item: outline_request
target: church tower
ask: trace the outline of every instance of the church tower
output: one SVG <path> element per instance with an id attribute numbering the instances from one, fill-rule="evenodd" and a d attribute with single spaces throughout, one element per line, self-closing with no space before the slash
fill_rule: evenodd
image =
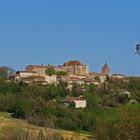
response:
<path id="1" fill-rule="evenodd" d="M 104 75 L 110 75 L 110 69 L 107 63 L 105 63 L 102 69 L 101 74 Z"/>

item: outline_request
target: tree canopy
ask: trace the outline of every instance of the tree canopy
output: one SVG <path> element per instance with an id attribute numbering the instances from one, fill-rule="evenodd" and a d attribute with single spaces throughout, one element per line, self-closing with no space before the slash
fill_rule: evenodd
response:
<path id="1" fill-rule="evenodd" d="M 3 79 L 7 79 L 14 75 L 14 69 L 11 68 L 6 66 L 2 66 L 1 68 L 0 66 L 0 78 Z"/>
<path id="2" fill-rule="evenodd" d="M 55 74 L 56 74 L 56 72 L 53 66 L 49 66 L 46 70 L 45 73 L 50 76 L 51 76 Z"/>

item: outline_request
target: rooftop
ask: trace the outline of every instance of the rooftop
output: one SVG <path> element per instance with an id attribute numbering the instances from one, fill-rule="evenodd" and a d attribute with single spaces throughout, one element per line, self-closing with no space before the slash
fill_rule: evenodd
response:
<path id="1" fill-rule="evenodd" d="M 81 79 L 85 82 L 91 82 L 94 81 L 90 78 L 83 78 Z"/>
<path id="2" fill-rule="evenodd" d="M 107 63 L 105 63 L 102 69 L 110 69 Z"/>
<path id="3" fill-rule="evenodd" d="M 67 97 L 63 100 L 66 102 L 71 102 L 75 100 L 83 100 L 79 98 L 81 97 Z"/>
<path id="4" fill-rule="evenodd" d="M 25 73 L 38 73 L 35 71 L 17 71 L 16 74 Z"/>
<path id="5" fill-rule="evenodd" d="M 80 61 L 76 60 L 74 60 L 66 62 L 62 65 L 65 66 L 70 66 L 83 65 Z"/>
<path id="6" fill-rule="evenodd" d="M 28 69 L 32 68 L 30 69 L 37 68 L 45 68 L 45 69 L 51 66 L 53 67 L 54 66 L 49 64 L 47 65 L 28 65 L 26 68 L 26 69 L 30 68 Z"/>

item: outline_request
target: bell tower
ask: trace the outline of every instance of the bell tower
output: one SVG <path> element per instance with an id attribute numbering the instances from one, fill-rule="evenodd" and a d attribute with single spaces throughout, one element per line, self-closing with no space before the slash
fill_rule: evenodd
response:
<path id="1" fill-rule="evenodd" d="M 107 63 L 106 62 L 102 68 L 101 73 L 103 75 L 110 75 L 110 69 Z"/>

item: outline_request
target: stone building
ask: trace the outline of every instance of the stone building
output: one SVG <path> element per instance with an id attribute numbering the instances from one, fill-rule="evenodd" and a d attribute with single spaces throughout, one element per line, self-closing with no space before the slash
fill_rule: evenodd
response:
<path id="1" fill-rule="evenodd" d="M 37 72 L 33 71 L 17 71 L 15 75 L 15 81 L 17 82 L 24 81 L 26 83 L 41 82 L 41 83 L 45 82 L 45 78 L 43 76 L 39 76 Z"/>
<path id="2" fill-rule="evenodd" d="M 46 69 L 50 66 L 46 65 L 48 66 L 42 65 L 29 65 L 25 68 L 27 72 L 28 71 L 34 71 L 38 73 L 38 76 L 45 76 L 46 74 L 45 73 Z"/>
<path id="3" fill-rule="evenodd" d="M 101 71 L 101 74 L 107 76 L 105 75 L 110 75 L 110 69 L 107 63 L 105 63 Z"/>
<path id="4" fill-rule="evenodd" d="M 35 71 L 17 71 L 16 74 L 17 78 L 18 76 L 25 77 L 34 76 L 38 76 L 38 73 Z"/>
<path id="5" fill-rule="evenodd" d="M 29 65 L 26 67 L 26 71 L 33 71 L 37 72 L 39 76 L 46 76 L 46 72 L 45 72 L 47 68 L 52 67 L 54 68 L 56 72 L 61 71 L 67 71 L 61 67 L 58 67 L 54 66 L 47 64 L 49 65 Z"/>
<path id="6" fill-rule="evenodd" d="M 106 75 L 104 75 L 100 73 L 94 72 L 90 72 L 89 75 L 90 78 L 94 80 L 94 84 L 96 85 L 100 85 L 100 84 L 105 82 L 106 80 Z"/>
<path id="7" fill-rule="evenodd" d="M 56 72 L 61 71 L 65 71 L 66 73 L 66 70 L 61 67 L 58 67 L 50 65 L 29 65 L 26 67 L 26 71 L 33 71 L 37 72 L 38 76 L 43 76 L 46 80 L 47 83 L 56 83 L 57 81 L 57 75 L 55 74 L 50 76 L 46 74 L 46 69 L 50 67 L 53 67 Z"/>
<path id="8" fill-rule="evenodd" d="M 89 66 L 83 64 L 79 61 L 75 60 L 77 61 L 69 61 L 64 63 L 63 68 L 69 72 L 69 74 L 74 75 L 80 75 L 78 76 L 83 75 L 88 75 L 89 73 Z"/>
<path id="9" fill-rule="evenodd" d="M 87 104 L 86 100 L 82 99 L 79 97 L 66 97 L 68 98 L 64 99 L 64 103 L 65 107 L 67 107 L 71 104 L 70 103 L 74 102 L 75 106 L 75 108 L 86 108 Z"/>

